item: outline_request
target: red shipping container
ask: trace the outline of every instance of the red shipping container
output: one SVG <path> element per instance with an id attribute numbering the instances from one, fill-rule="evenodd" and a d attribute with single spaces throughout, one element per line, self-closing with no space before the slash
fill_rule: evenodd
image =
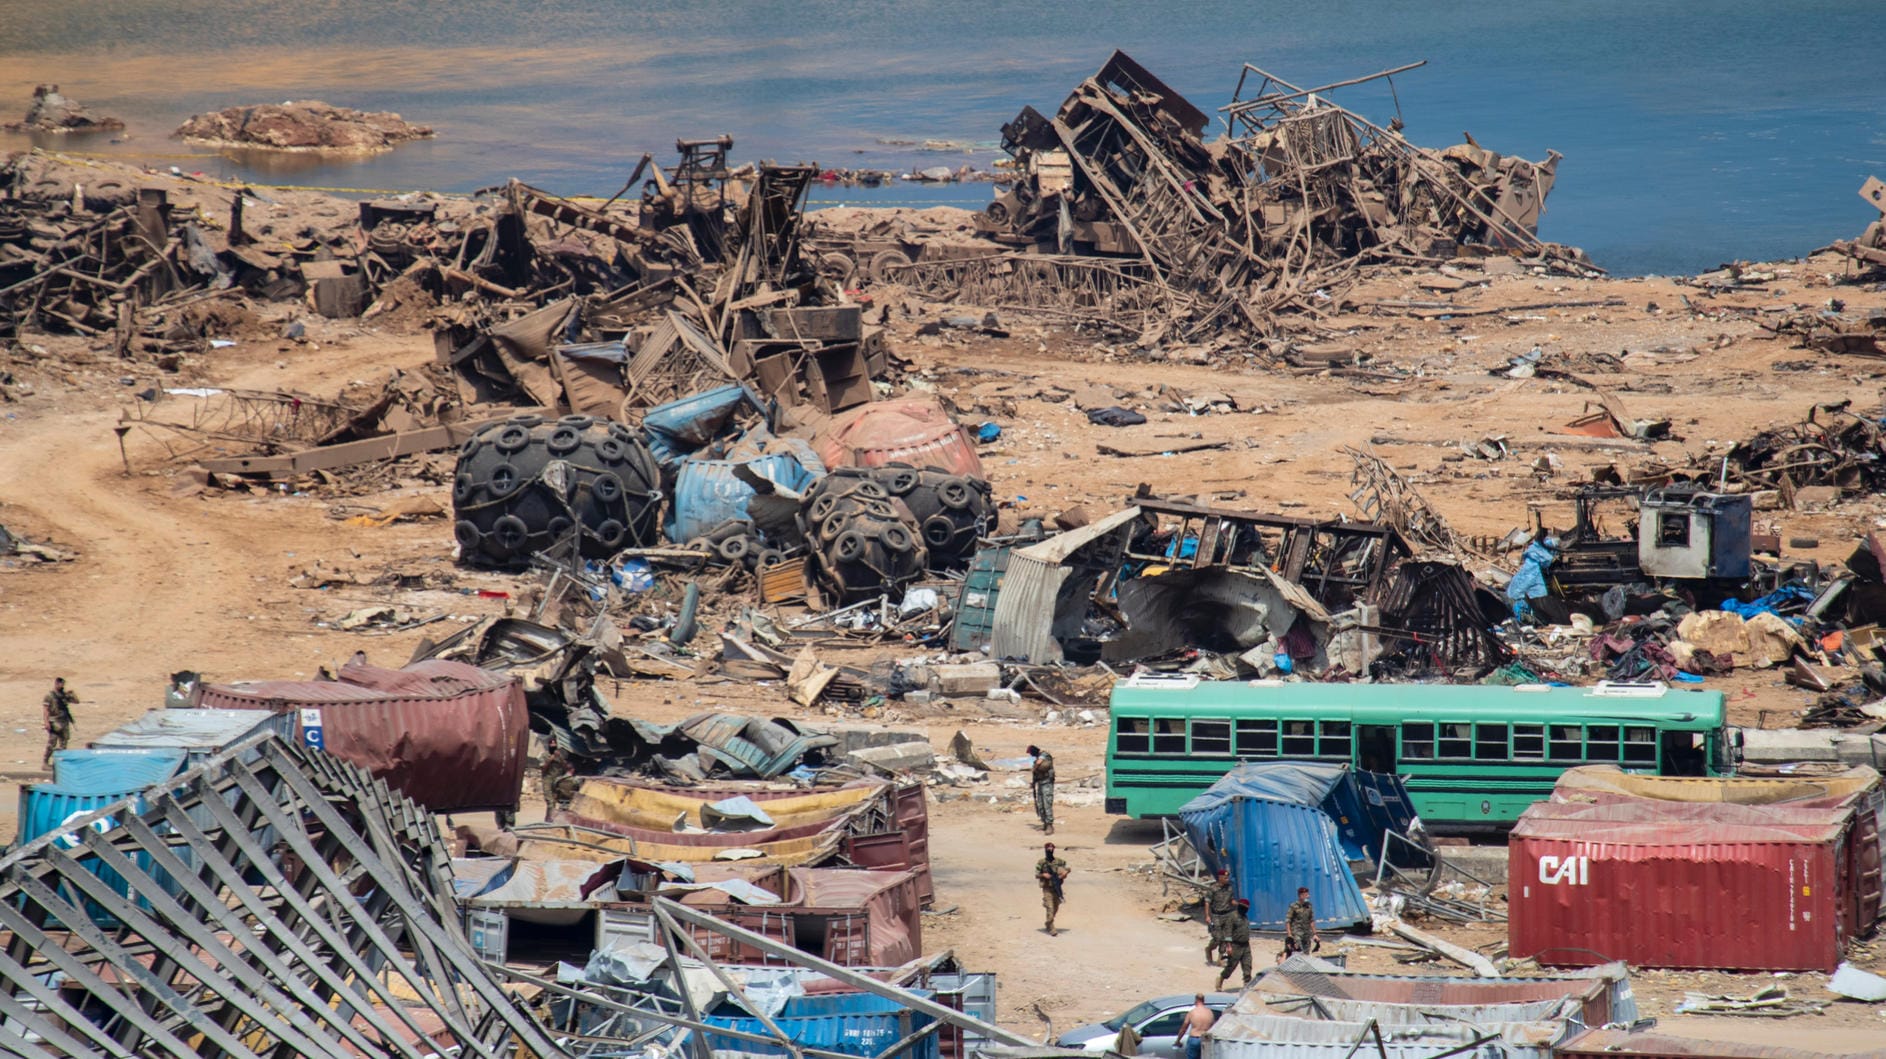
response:
<path id="1" fill-rule="evenodd" d="M 1536 803 L 1525 811 L 1509 839 L 1509 951 L 1514 958 L 1534 957 L 1551 966 L 1587 966 L 1618 959 L 1643 967 L 1744 970 L 1834 970 L 1864 908 L 1878 909 L 1877 876 L 1862 878 L 1868 860 L 1855 840 L 1853 807 L 1811 808 L 1644 800 L 1595 805 Z"/>

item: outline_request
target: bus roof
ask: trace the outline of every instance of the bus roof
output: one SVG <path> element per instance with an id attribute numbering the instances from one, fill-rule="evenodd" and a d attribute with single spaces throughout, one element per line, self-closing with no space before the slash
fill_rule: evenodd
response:
<path id="1" fill-rule="evenodd" d="M 1326 683 L 1274 681 L 1208 681 L 1185 677 L 1138 675 L 1115 682 L 1109 701 L 1112 712 L 1135 715 L 1174 711 L 1178 715 L 1289 715 L 1351 719 L 1362 723 L 1436 719 L 1520 721 L 1583 718 L 1627 718 L 1716 727 L 1724 721 L 1724 697 L 1721 691 L 1672 689 L 1662 684 L 1601 684 L 1583 687 L 1370 683 Z"/>

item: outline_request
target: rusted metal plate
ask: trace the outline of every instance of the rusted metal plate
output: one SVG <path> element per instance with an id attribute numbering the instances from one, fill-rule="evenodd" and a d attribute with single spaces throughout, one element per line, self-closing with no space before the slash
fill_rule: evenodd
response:
<path id="1" fill-rule="evenodd" d="M 769 567 L 760 567 L 757 573 L 760 598 L 765 603 L 791 602 L 805 599 L 807 594 L 806 581 L 806 560 L 804 556 L 784 561 Z"/>

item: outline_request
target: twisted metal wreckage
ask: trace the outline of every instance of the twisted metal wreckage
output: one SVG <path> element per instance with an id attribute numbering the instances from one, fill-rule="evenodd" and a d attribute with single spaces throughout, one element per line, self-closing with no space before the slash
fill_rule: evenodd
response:
<path id="1" fill-rule="evenodd" d="M 897 1056 L 928 1035 L 951 1030 L 1013 1045 L 1031 1042 L 886 981 L 844 968 L 662 898 L 653 902 L 661 923 L 730 994 L 757 1014 L 764 1033 L 703 1022 L 686 988 L 682 1001 L 551 981 L 482 961 L 464 932 L 454 900 L 449 852 L 430 813 L 348 763 L 264 733 L 243 740 L 163 784 L 78 818 L 0 858 L 0 925 L 7 933 L 0 961 L 0 1050 L 19 1055 L 228 1057 L 389 1055 L 415 1059 L 446 1054 L 487 1057 L 613 1054 L 688 1030 L 695 1056 L 705 1059 L 705 1034 L 830 1059 L 837 1054 L 797 1043 L 700 947 L 695 930 L 723 934 L 775 961 L 806 968 L 930 1018 L 880 1055 Z M 552 1030 L 524 1001 L 562 1000 L 563 1021 L 575 1024 L 581 1011 L 606 1015 L 607 1033 Z M 674 939 L 663 935 L 676 982 L 687 977 Z"/>
<path id="2" fill-rule="evenodd" d="M 1385 129 L 1329 101 L 1321 93 L 1415 69 L 1421 63 L 1306 90 L 1246 63 L 1231 102 L 1222 108 L 1227 135 L 1206 143 L 1207 115 L 1121 51 L 1076 88 L 1051 119 L 1029 106 L 1001 130 L 1019 180 L 976 218 L 982 235 L 1019 249 L 996 257 L 927 259 L 885 270 L 887 277 L 927 295 L 977 305 L 1087 318 L 1193 339 L 1227 326 L 1270 332 L 1277 311 L 1315 311 L 1367 261 L 1435 262 L 1466 253 L 1514 253 L 1554 268 L 1590 268 L 1575 251 L 1538 241 L 1536 228 L 1560 155 L 1539 164 L 1487 151 L 1472 140 L 1439 152 L 1413 146 L 1401 137 L 1399 117 Z"/>

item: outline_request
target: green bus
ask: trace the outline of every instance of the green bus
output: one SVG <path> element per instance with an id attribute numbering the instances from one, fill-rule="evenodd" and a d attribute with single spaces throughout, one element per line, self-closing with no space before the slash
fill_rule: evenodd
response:
<path id="1" fill-rule="evenodd" d="M 1592 687 L 1305 683 L 1272 680 L 1206 681 L 1187 675 L 1140 674 L 1117 681 L 1110 697 L 1110 730 L 1106 761 L 1106 812 L 1140 818 L 1169 816 L 1241 762 L 1280 760 L 1343 762 L 1364 770 L 1402 774 L 1423 825 L 1434 834 L 1472 834 L 1509 830 L 1526 806 L 1549 795 L 1558 776 L 1569 767 L 1603 762 L 1631 771 L 1669 775 L 1720 775 L 1732 770 L 1733 754 L 1722 692 L 1673 690 L 1661 684 L 1601 683 Z"/>

